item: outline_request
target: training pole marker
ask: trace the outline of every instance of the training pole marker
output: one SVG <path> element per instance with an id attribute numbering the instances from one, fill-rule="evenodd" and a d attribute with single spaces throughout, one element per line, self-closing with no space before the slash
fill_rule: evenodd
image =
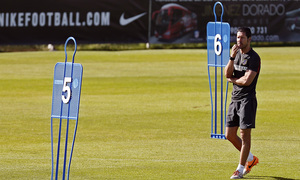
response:
<path id="1" fill-rule="evenodd" d="M 76 41 L 73 37 L 69 37 L 65 43 L 65 62 L 58 62 L 55 66 L 54 72 L 53 91 L 52 101 L 51 122 L 51 145 L 52 161 L 52 165 L 51 180 L 54 178 L 57 180 L 59 172 L 59 163 L 60 147 L 62 127 L 62 121 L 66 119 L 66 133 L 65 140 L 64 159 L 63 166 L 62 179 L 64 180 L 67 174 L 67 179 L 69 179 L 70 168 L 73 151 L 77 129 L 80 99 L 81 91 L 82 77 L 82 73 L 83 69 L 81 64 L 74 63 L 74 58 L 76 53 L 77 47 Z M 73 139 L 71 147 L 68 166 L 66 165 L 67 159 L 69 124 L 69 120 L 75 120 L 75 123 Z M 54 163 L 54 152 L 53 123 L 53 119 L 59 119 L 59 126 L 57 142 L 56 165 Z M 66 51 L 67 44 L 71 39 L 74 43 L 75 47 L 74 53 L 72 58 L 72 62 L 67 62 L 67 49 Z M 67 168 L 67 173 L 65 172 Z"/>
<path id="2" fill-rule="evenodd" d="M 223 93 L 223 69 L 227 64 L 229 60 L 230 42 L 230 25 L 222 21 L 224 10 L 223 6 L 221 2 L 216 2 L 214 5 L 213 11 L 215 18 L 215 22 L 209 22 L 207 25 L 207 41 L 208 63 L 208 74 L 210 91 L 211 103 L 211 138 L 221 139 L 225 139 L 225 131 L 224 126 L 226 123 L 226 105 L 228 86 L 228 81 L 226 85 L 225 98 L 224 100 Z M 221 17 L 220 18 L 220 22 L 217 21 L 217 16 L 215 10 L 217 5 L 220 5 L 222 9 Z M 210 71 L 210 67 L 214 67 L 214 87 L 212 85 L 211 75 Z M 217 127 L 220 122 L 219 128 Z M 214 88 L 214 93 L 212 92 Z"/>

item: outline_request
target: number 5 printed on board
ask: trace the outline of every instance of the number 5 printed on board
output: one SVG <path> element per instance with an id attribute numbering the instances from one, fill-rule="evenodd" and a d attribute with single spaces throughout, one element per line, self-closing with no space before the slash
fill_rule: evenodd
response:
<path id="1" fill-rule="evenodd" d="M 62 94 L 62 99 L 63 103 L 67 104 L 67 102 L 68 104 L 71 97 L 71 90 L 70 86 L 67 86 L 67 83 L 71 83 L 72 79 L 71 77 L 65 77 L 64 80 L 62 92 L 66 92 L 67 94 L 67 96 L 63 95 Z"/>

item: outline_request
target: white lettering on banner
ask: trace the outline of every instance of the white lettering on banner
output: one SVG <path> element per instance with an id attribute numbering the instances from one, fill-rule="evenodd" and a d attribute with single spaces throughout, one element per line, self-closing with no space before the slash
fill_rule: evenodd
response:
<path id="1" fill-rule="evenodd" d="M 68 20 L 67 15 L 64 11 L 63 16 L 61 26 L 68 26 Z"/>
<path id="2" fill-rule="evenodd" d="M 46 23 L 46 17 L 45 13 L 41 13 L 40 16 L 40 21 L 39 22 L 41 27 L 44 27 Z M 39 14 L 35 13 L 37 19 L 38 16 L 38 15 Z"/>
<path id="3" fill-rule="evenodd" d="M 0 13 L 0 27 L 46 27 L 44 26 L 51 27 L 51 26 L 58 27 L 64 27 L 85 26 L 110 26 L 110 12 L 88 12 L 85 16 L 85 20 L 81 20 L 80 16 L 80 12 L 23 12 L 11 12 L 9 13 Z"/>
<path id="4" fill-rule="evenodd" d="M 268 34 L 268 27 L 266 26 L 259 26 L 255 27 L 251 26 L 249 27 L 250 29 L 252 34 Z M 236 34 L 237 31 L 239 27 L 230 27 L 230 33 L 232 34 Z"/>
<path id="5" fill-rule="evenodd" d="M 19 27 L 23 27 L 23 19 L 24 13 L 18 13 L 18 25 Z"/>
<path id="6" fill-rule="evenodd" d="M 48 19 L 52 19 L 53 13 L 54 12 L 49 12 L 47 13 L 46 13 L 48 17 Z M 48 21 L 48 25 L 49 27 L 52 26 L 52 21 Z"/>
<path id="7" fill-rule="evenodd" d="M 76 14 L 76 26 L 81 26 L 80 19 L 80 13 L 78 11 Z"/>
<path id="8" fill-rule="evenodd" d="M 32 16 L 32 18 L 30 18 L 31 14 L 30 13 L 26 13 L 25 16 L 25 27 L 28 27 L 29 26 L 29 22 L 31 19 L 32 23 L 31 23 L 33 27 L 36 27 L 38 24 L 38 17 L 37 13 L 33 13 Z"/>
<path id="9" fill-rule="evenodd" d="M 95 11 L 94 18 L 94 23 L 97 27 L 100 23 L 100 13 L 96 12 Z M 102 15 L 102 17 L 103 17 L 103 16 Z M 102 20 L 102 22 L 103 22 L 103 21 Z"/>
<path id="10" fill-rule="evenodd" d="M 110 17 L 110 13 L 106 13 L 102 12 L 101 14 L 102 16 L 101 21 L 101 25 L 104 26 L 109 26 L 110 24 L 110 20 L 109 22 Z"/>
<path id="11" fill-rule="evenodd" d="M 280 41 L 280 39 L 279 35 L 269 35 L 268 32 L 268 27 L 266 26 L 259 26 L 255 27 L 251 26 L 252 27 L 249 27 L 251 31 L 252 35 L 251 40 L 257 42 L 276 42 Z M 232 35 L 231 37 L 231 41 L 236 41 L 236 33 L 238 29 L 238 27 L 230 27 L 230 31 Z"/>
<path id="12" fill-rule="evenodd" d="M 12 13 L 10 17 L 10 26 L 12 27 L 16 27 L 16 21 L 15 21 L 17 13 L 16 15 L 16 13 Z"/>
<path id="13" fill-rule="evenodd" d="M 282 4 L 250 4 L 252 5 L 247 4 L 243 4 L 243 16 L 249 16 L 247 15 L 256 16 L 262 16 L 267 15 L 272 16 L 277 15 L 281 16 L 285 14 L 285 6 Z"/>
<path id="14" fill-rule="evenodd" d="M 56 12 L 54 15 L 54 26 L 59 26 L 60 22 L 60 16 L 61 16 L 59 12 Z"/>
<path id="15" fill-rule="evenodd" d="M 91 26 L 93 22 L 92 21 L 92 16 L 93 16 L 92 12 L 88 12 L 87 15 L 87 26 Z"/>

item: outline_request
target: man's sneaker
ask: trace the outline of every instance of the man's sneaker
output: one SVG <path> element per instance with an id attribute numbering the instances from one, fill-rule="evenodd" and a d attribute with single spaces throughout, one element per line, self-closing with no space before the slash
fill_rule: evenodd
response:
<path id="1" fill-rule="evenodd" d="M 243 175 L 245 175 L 249 173 L 251 171 L 252 167 L 259 163 L 259 159 L 255 156 L 253 156 L 253 160 L 249 162 L 247 162 L 245 168 L 243 172 Z"/>
<path id="2" fill-rule="evenodd" d="M 230 179 L 239 179 L 243 178 L 243 174 L 237 170 L 236 170 L 233 175 L 232 175 Z"/>

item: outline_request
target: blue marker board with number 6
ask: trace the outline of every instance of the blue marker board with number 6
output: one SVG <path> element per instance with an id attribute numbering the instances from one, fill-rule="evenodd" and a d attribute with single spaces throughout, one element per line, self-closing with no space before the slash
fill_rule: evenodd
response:
<path id="1" fill-rule="evenodd" d="M 208 63 L 208 73 L 210 90 L 211 102 L 211 138 L 221 139 L 225 139 L 225 133 L 224 126 L 226 122 L 226 105 L 228 86 L 228 81 L 226 85 L 225 98 L 224 100 L 223 81 L 223 69 L 227 64 L 229 60 L 230 56 L 229 57 L 230 49 L 230 25 L 222 20 L 223 15 L 224 11 L 223 6 L 221 2 L 216 2 L 213 9 L 214 14 L 215 18 L 215 22 L 209 22 L 207 25 L 207 41 Z M 215 10 L 217 5 L 220 5 L 222 9 L 221 17 L 220 18 L 220 22 L 217 21 L 217 16 Z M 212 86 L 212 83 L 210 69 L 212 66 L 214 69 L 214 86 Z M 212 92 L 214 87 L 214 93 Z"/>
<path id="2" fill-rule="evenodd" d="M 215 9 L 217 4 L 220 4 L 222 8 L 223 9 L 222 3 L 218 2 L 217 2 L 214 7 L 215 22 L 209 22 L 207 25 L 207 41 L 208 61 L 208 65 L 211 66 L 226 66 L 229 60 L 230 42 L 230 27 L 229 23 L 223 22 L 222 23 L 223 10 L 222 11 L 221 18 L 221 22 L 217 22 L 217 18 L 215 13 Z"/>
<path id="3" fill-rule="evenodd" d="M 79 109 L 80 100 L 83 69 L 82 65 L 74 62 L 74 57 L 76 52 L 77 46 L 75 39 L 73 37 L 69 37 L 65 43 L 65 62 L 58 62 L 55 66 L 54 70 L 53 91 L 52 101 L 51 122 L 51 142 L 52 164 L 52 168 L 51 179 L 58 180 L 58 174 L 62 175 L 62 179 L 64 180 L 67 175 L 67 179 L 69 179 L 71 161 L 72 157 L 76 134 L 77 130 Z M 59 172 L 60 149 L 61 145 L 62 123 L 63 120 L 66 121 L 65 140 L 64 159 L 62 168 L 62 172 L 63 173 Z M 69 157 L 69 162 L 67 166 L 68 141 L 69 127 L 70 120 L 75 120 L 74 134 Z M 54 162 L 55 161 L 54 156 L 54 130 L 53 123 L 54 119 L 59 119 L 58 136 L 57 141 L 56 166 Z M 67 62 L 67 56 L 66 47 L 69 40 L 73 40 L 75 47 L 74 54 L 73 52 L 72 62 Z"/>
<path id="4" fill-rule="evenodd" d="M 225 67 L 227 64 L 229 60 L 230 42 L 230 27 L 228 23 L 214 22 L 209 22 L 207 25 L 207 38 L 208 60 L 208 64 L 211 66 L 221 66 Z"/>

